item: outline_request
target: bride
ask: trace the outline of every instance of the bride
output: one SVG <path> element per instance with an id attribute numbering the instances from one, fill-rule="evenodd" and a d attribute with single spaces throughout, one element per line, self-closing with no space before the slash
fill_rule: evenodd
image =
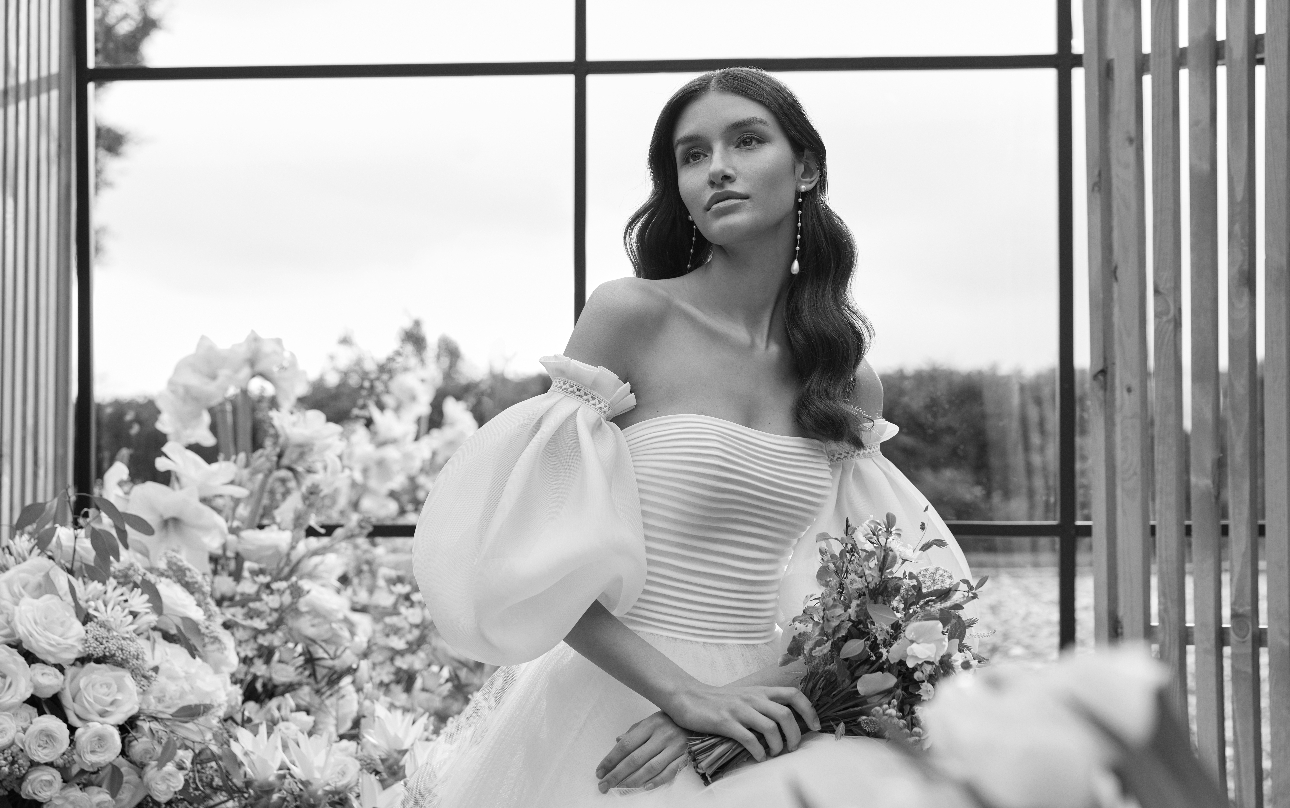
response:
<path id="1" fill-rule="evenodd" d="M 950 544 L 928 560 L 966 578 L 967 565 L 941 520 L 878 448 L 897 428 L 881 418 L 881 383 L 864 359 L 872 329 L 849 299 L 856 252 L 849 231 L 827 204 L 825 146 L 792 91 L 762 70 L 731 68 L 702 75 L 675 92 L 658 117 L 649 148 L 652 194 L 627 224 L 625 240 L 637 277 L 605 283 L 592 294 L 563 354 L 541 360 L 553 381 L 550 391 L 499 413 L 455 453 L 428 498 L 416 529 L 414 572 L 442 638 L 460 653 L 501 667 L 437 740 L 431 759 L 408 780 L 408 806 L 593 806 L 617 796 L 634 805 L 766 804 L 793 772 L 807 772 L 810 793 L 855 794 L 889 771 L 879 742 L 800 733 L 793 713 L 819 728 L 812 706 L 795 686 L 804 669 L 777 664 L 787 639 L 780 630 L 813 588 L 818 532 L 840 533 L 844 522 L 894 512 L 911 542 L 940 536 Z M 706 787 L 687 762 L 685 738 L 689 732 L 718 733 L 738 740 L 759 760 Z"/>

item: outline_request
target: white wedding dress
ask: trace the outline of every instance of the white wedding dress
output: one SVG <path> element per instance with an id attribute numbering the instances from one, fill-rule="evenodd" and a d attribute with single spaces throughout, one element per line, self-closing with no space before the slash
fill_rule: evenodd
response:
<path id="1" fill-rule="evenodd" d="M 777 662 L 784 646 L 779 627 L 800 611 L 804 597 L 817 589 L 815 536 L 823 530 L 839 536 L 847 517 L 856 522 L 893 512 L 908 541 L 943 537 L 949 546 L 931 551 L 929 561 L 967 578 L 967 563 L 942 521 L 909 481 L 881 454 L 878 444 L 894 435 L 897 427 L 878 418 L 861 449 L 767 433 L 717 418 L 687 413 L 657 417 L 620 429 L 610 420 L 636 405 L 629 386 L 604 369 L 558 355 L 541 360 L 554 381 L 548 393 L 519 403 L 495 417 L 459 448 L 434 484 L 415 530 L 415 573 L 430 614 L 447 643 L 468 657 L 502 666 L 438 738 L 430 760 L 408 778 L 408 808 L 575 808 L 625 800 L 631 806 L 789 805 L 788 783 L 793 777 L 817 801 L 899 794 L 910 770 L 881 742 L 810 734 L 797 751 L 741 768 L 706 788 L 690 766 L 660 789 L 599 792 L 594 770 L 624 730 L 658 709 L 561 642 L 592 601 L 598 600 L 632 629 L 702 682 L 722 685 Z"/>

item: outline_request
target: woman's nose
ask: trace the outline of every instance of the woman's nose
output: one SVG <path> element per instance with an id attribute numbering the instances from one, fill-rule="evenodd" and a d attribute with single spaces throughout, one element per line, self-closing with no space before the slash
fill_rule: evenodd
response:
<path id="1" fill-rule="evenodd" d="M 714 184 L 722 184 L 728 182 L 734 178 L 733 170 L 728 159 L 728 154 L 725 149 L 718 148 L 713 151 L 709 164 L 709 183 Z"/>

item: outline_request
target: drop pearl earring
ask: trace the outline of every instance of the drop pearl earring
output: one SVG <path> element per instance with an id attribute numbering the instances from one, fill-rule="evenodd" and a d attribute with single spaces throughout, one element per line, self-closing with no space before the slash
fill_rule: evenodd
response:
<path id="1" fill-rule="evenodd" d="M 687 272 L 693 268 L 694 253 L 697 240 L 697 225 L 693 224 L 692 217 L 688 216 L 687 217 L 692 223 L 692 236 L 689 254 L 687 261 Z"/>
<path id="2" fill-rule="evenodd" d="M 790 267 L 790 274 L 794 275 L 798 275 L 800 271 L 799 257 L 800 253 L 801 229 L 802 205 L 802 194 L 805 190 L 804 185 L 799 191 L 797 203 L 797 216 L 796 237 L 794 259 Z"/>

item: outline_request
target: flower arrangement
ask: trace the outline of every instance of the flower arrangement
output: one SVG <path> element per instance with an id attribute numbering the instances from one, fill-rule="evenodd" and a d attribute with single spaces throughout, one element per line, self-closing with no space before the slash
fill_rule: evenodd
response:
<path id="1" fill-rule="evenodd" d="M 110 500 L 96 496 L 74 513 L 72 497 L 62 496 L 23 508 L 11 537 L 0 544 L 0 796 L 48 804 L 128 808 L 148 799 L 158 804 L 218 789 L 226 776 L 218 751 L 226 737 L 220 721 L 232 697 L 228 672 L 231 641 L 203 587 L 201 574 L 179 554 L 165 550 L 144 565 L 145 547 L 131 543 L 130 536 L 156 538 L 152 527 L 137 515 L 119 510 Z"/>
<path id="2" fill-rule="evenodd" d="M 919 706 L 932 698 L 941 679 L 986 662 L 966 642 L 969 628 L 977 621 L 960 615 L 964 605 L 976 599 L 987 578 L 956 581 L 945 568 L 919 564 L 923 553 L 934 546 L 945 546 L 939 538 L 912 548 L 903 541 L 894 514 L 887 514 L 884 522 L 869 518 L 858 530 L 848 519 L 842 538 L 819 534 L 821 563 L 816 576 L 823 591 L 806 599 L 804 611 L 790 622 L 792 638 L 780 665 L 802 660 L 807 670 L 799 686 L 816 710 L 822 730 L 841 736 L 900 737 L 919 744 L 925 740 Z M 687 741 L 696 770 L 708 784 L 751 756 L 742 745 L 724 736 L 696 734 Z"/>

